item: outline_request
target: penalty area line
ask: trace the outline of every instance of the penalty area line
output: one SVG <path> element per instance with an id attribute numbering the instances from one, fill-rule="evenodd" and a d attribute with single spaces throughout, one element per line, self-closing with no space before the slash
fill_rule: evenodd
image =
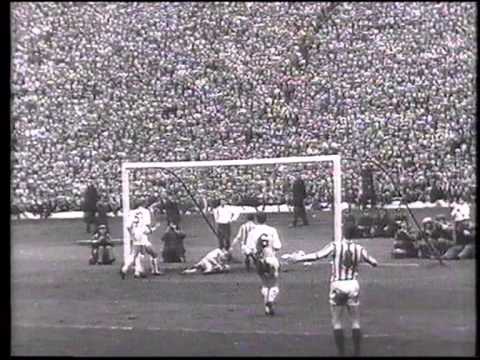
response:
<path id="1" fill-rule="evenodd" d="M 330 332 L 291 331 L 255 330 L 231 330 L 199 329 L 183 327 L 166 328 L 156 327 L 144 327 L 120 326 L 98 325 L 62 324 L 41 324 L 21 323 L 17 323 L 13 326 L 24 327 L 24 328 L 63 329 L 86 330 L 128 331 L 132 331 L 136 330 L 145 331 L 164 331 L 198 333 L 218 334 L 231 335 L 243 335 L 247 334 L 266 335 L 301 336 L 331 336 Z M 370 338 L 379 338 L 392 337 L 388 334 L 364 334 L 363 337 Z"/>
<path id="2" fill-rule="evenodd" d="M 390 267 L 417 267 L 420 265 L 417 263 L 378 263 L 379 268 L 380 267 L 385 267 L 383 266 Z"/>

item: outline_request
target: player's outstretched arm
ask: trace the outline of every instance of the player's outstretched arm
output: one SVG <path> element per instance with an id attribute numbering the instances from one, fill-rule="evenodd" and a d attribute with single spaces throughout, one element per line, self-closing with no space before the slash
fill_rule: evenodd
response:
<path id="1" fill-rule="evenodd" d="M 292 260 L 293 260 L 294 263 L 304 262 L 308 262 L 315 261 L 319 259 L 317 255 L 318 251 L 313 253 L 302 255 L 294 256 Z"/>
<path id="2" fill-rule="evenodd" d="M 373 257 L 369 255 L 365 249 L 362 249 L 362 257 L 364 261 L 373 267 L 377 267 L 378 265 L 378 264 L 377 260 Z"/>
<path id="3" fill-rule="evenodd" d="M 334 243 L 332 242 L 317 252 L 312 253 L 300 256 L 294 258 L 294 262 L 296 262 L 315 261 L 326 257 L 332 254 L 334 250 Z"/>

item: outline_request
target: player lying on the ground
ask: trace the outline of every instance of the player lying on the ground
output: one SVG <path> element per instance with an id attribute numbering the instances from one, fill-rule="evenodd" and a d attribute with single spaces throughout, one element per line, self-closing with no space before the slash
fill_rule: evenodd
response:
<path id="1" fill-rule="evenodd" d="M 359 357 L 360 353 L 361 338 L 359 309 L 359 296 L 358 267 L 359 263 L 365 262 L 374 267 L 377 267 L 377 262 L 373 257 L 369 256 L 365 248 L 348 240 L 343 239 L 339 242 L 332 241 L 319 251 L 301 256 L 292 256 L 291 261 L 295 262 L 314 261 L 331 256 L 332 260 L 330 283 L 330 292 L 329 296 L 332 318 L 332 323 L 335 341 L 339 355 L 343 356 L 345 351 L 343 327 L 342 322 L 342 313 L 346 306 L 351 317 L 352 325 L 352 334 L 354 349 L 354 355 Z"/>
<path id="2" fill-rule="evenodd" d="M 127 258 L 126 262 L 120 270 L 120 274 L 123 280 L 124 279 L 129 269 L 134 265 L 134 277 L 136 278 L 145 277 L 143 262 L 145 255 L 151 255 L 151 268 L 152 274 L 157 275 L 163 274 L 158 268 L 158 254 L 153 248 L 152 243 L 149 241 L 148 236 L 159 227 L 159 223 L 152 225 L 151 215 L 158 203 L 155 203 L 146 208 L 146 200 L 140 200 L 139 205 L 129 216 L 127 228 L 132 240 L 132 252 Z"/>
<path id="3" fill-rule="evenodd" d="M 279 293 L 279 276 L 280 264 L 276 256 L 276 252 L 281 248 L 281 242 L 277 230 L 273 227 L 265 224 L 267 217 L 265 213 L 261 212 L 256 215 L 257 224 L 249 234 L 247 240 L 247 244 L 251 244 L 255 243 L 255 249 L 254 259 L 258 274 L 262 282 L 261 293 L 263 297 L 266 315 L 274 316 L 274 307 L 275 301 Z"/>
<path id="4" fill-rule="evenodd" d="M 241 246 L 241 251 L 245 258 L 244 260 L 247 271 L 250 271 L 250 265 L 253 260 L 253 256 L 255 251 L 256 244 L 248 244 L 247 242 L 248 236 L 251 231 L 256 225 L 254 221 L 254 214 L 247 214 L 247 221 L 241 225 L 236 236 L 232 241 L 230 249 L 234 247 L 237 242 L 240 242 Z"/>
<path id="5" fill-rule="evenodd" d="M 101 224 L 103 225 L 99 225 L 92 237 L 91 256 L 89 260 L 89 264 L 92 265 L 98 264 L 101 265 L 108 265 L 112 264 L 115 260 L 113 249 L 114 245 L 112 241 L 106 225 Z"/>
<path id="6" fill-rule="evenodd" d="M 194 265 L 186 269 L 181 273 L 186 274 L 191 274 L 200 271 L 204 274 L 211 274 L 228 272 L 230 270 L 230 266 L 227 263 L 229 256 L 228 250 L 217 248 L 208 253 L 198 262 Z"/>

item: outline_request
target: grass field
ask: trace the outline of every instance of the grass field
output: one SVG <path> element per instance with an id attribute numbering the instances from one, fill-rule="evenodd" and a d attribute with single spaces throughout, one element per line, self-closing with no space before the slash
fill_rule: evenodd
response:
<path id="1" fill-rule="evenodd" d="M 88 266 L 89 247 L 74 244 L 76 240 L 88 239 L 82 219 L 72 220 L 12 221 L 11 257 L 12 355 L 97 356 L 335 356 L 336 352 L 331 332 L 328 299 L 329 268 L 326 262 L 317 262 L 310 266 L 299 264 L 284 267 L 281 277 L 281 285 L 275 317 L 265 317 L 259 289 L 260 282 L 255 273 L 247 273 L 240 263 L 234 265 L 230 274 L 184 276 L 179 274 L 182 264 L 162 264 L 165 276 L 136 280 L 132 276 L 123 281 L 118 273 L 122 255 L 122 246 L 116 247 L 117 262 L 112 266 Z M 476 322 L 475 261 L 450 262 L 444 267 L 434 261 L 413 259 L 394 260 L 389 257 L 393 239 L 358 239 L 384 265 L 375 269 L 362 265 L 360 274 L 362 327 L 364 334 L 363 356 L 473 356 L 476 352 Z M 308 252 L 318 249 L 332 237 L 330 213 L 319 213 L 308 227 L 288 228 L 289 214 L 272 215 L 270 222 L 279 228 L 284 247 L 280 253 L 301 249 Z M 192 263 L 217 244 L 201 218 L 184 217 L 182 226 L 186 233 L 187 262 Z M 111 219 L 112 237 L 121 236 L 121 219 Z M 154 245 L 160 250 L 160 231 L 153 238 Z M 418 218 L 431 213 L 436 210 L 417 210 Z M 347 348 L 351 352 L 351 337 L 348 329 Z"/>

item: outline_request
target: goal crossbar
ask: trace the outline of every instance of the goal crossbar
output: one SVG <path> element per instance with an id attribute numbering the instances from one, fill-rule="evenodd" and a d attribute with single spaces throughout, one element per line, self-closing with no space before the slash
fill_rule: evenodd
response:
<path id="1" fill-rule="evenodd" d="M 322 155 L 272 158 L 250 159 L 222 160 L 192 161 L 168 162 L 123 162 L 121 167 L 122 185 L 123 234 L 124 244 L 124 258 L 126 258 L 130 252 L 130 241 L 127 229 L 127 215 L 130 210 L 129 186 L 128 171 L 132 169 L 161 168 L 166 168 L 170 169 L 179 168 L 188 168 L 211 167 L 268 165 L 302 163 L 333 162 L 334 215 L 334 241 L 340 241 L 342 237 L 342 233 L 341 229 L 342 223 L 341 194 L 341 156 L 337 154 L 333 155 Z"/>

